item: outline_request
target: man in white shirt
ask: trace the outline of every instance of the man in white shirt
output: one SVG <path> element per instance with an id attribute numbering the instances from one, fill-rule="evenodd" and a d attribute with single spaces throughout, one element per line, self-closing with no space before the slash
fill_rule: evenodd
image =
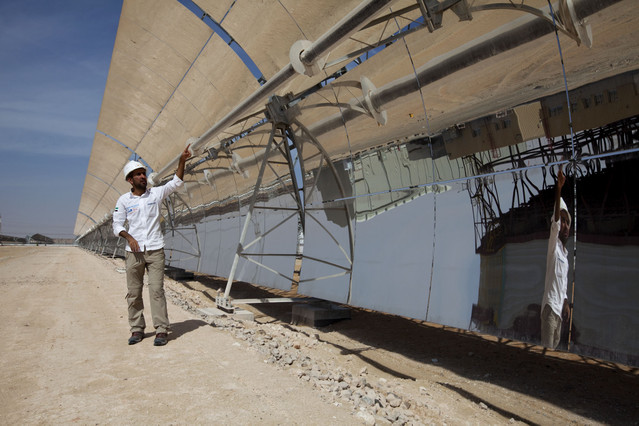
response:
<path id="1" fill-rule="evenodd" d="M 143 339 L 146 325 L 143 313 L 144 309 L 142 294 L 144 271 L 148 270 L 149 292 L 153 324 L 156 331 L 154 346 L 162 346 L 166 344 L 170 325 L 164 291 L 164 268 L 165 264 L 164 243 L 160 222 L 161 203 L 165 198 L 182 186 L 186 159 L 190 157 L 189 145 L 181 155 L 176 173 L 171 181 L 162 186 L 147 188 L 146 167 L 137 161 L 130 161 L 124 168 L 125 179 L 131 184 L 131 191 L 123 195 L 118 199 L 113 215 L 113 231 L 115 235 L 125 238 L 127 242 L 125 256 L 126 261 L 128 317 L 132 335 L 128 341 L 129 345 L 136 344 Z M 124 221 L 128 221 L 129 229 L 124 228 Z"/>
<path id="2" fill-rule="evenodd" d="M 568 252 L 566 248 L 571 224 L 571 217 L 564 201 L 561 197 L 561 191 L 566 179 L 560 166 L 557 179 L 555 195 L 555 201 L 548 246 L 544 296 L 542 300 L 541 327 L 541 344 L 546 347 L 554 349 L 559 343 L 561 333 L 562 321 L 568 321 L 570 310 L 567 294 L 569 266 L 568 259 Z"/>

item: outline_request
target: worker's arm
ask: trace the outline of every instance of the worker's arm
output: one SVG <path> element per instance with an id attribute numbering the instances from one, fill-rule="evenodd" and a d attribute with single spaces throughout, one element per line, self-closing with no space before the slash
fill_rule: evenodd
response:
<path id="1" fill-rule="evenodd" d="M 562 320 L 567 323 L 570 317 L 570 304 L 567 298 L 563 300 L 564 301 L 562 309 Z"/>
<path id="2" fill-rule="evenodd" d="M 121 237 L 126 239 L 132 252 L 139 252 L 140 248 L 138 243 L 127 231 L 123 230 L 121 231 L 117 234 Z"/>
<path id="3" fill-rule="evenodd" d="M 554 222 L 558 222 L 560 218 L 560 206 L 561 192 L 563 187 L 565 183 L 566 178 L 563 172 L 563 165 L 559 165 L 559 171 L 557 177 L 555 196 L 554 211 Z"/>
<path id="4" fill-rule="evenodd" d="M 126 230 L 124 224 L 127 218 L 126 210 L 126 206 L 122 202 L 121 197 L 117 202 L 112 217 L 112 226 L 114 235 L 119 236 L 127 240 L 132 251 L 139 251 L 139 247 L 138 243 Z"/>
<path id="5" fill-rule="evenodd" d="M 190 144 L 189 144 L 182 153 L 180 157 L 178 167 L 176 173 L 176 174 L 180 180 L 183 180 L 184 176 L 186 158 L 187 160 L 191 155 L 189 150 Z"/>

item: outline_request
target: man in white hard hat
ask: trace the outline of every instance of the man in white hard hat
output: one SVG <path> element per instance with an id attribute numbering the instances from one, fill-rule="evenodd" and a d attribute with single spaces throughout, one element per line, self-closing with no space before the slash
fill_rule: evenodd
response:
<path id="1" fill-rule="evenodd" d="M 166 344 L 170 325 L 164 291 L 164 271 L 165 261 L 163 237 L 160 226 L 160 214 L 162 201 L 176 190 L 182 186 L 186 159 L 190 157 L 189 145 L 180 156 L 178 167 L 173 179 L 162 186 L 147 188 L 146 167 L 137 161 L 131 161 L 125 165 L 123 172 L 125 178 L 131 185 L 131 191 L 123 195 L 118 199 L 113 215 L 113 231 L 115 235 L 127 239 L 125 257 L 126 261 L 128 317 L 131 332 L 131 336 L 128 341 L 129 345 L 138 343 L 144 338 L 145 323 L 142 293 L 144 272 L 148 270 L 148 282 L 153 324 L 156 331 L 154 346 L 162 346 Z M 128 221 L 129 229 L 124 228 L 124 221 Z"/>
<path id="2" fill-rule="evenodd" d="M 554 349 L 559 343 L 561 332 L 562 322 L 567 322 L 570 314 L 570 308 L 567 293 L 569 268 L 567 244 L 571 223 L 571 217 L 565 202 L 561 197 L 561 192 L 566 178 L 560 165 L 556 184 L 554 208 L 548 245 L 544 295 L 542 300 L 541 325 L 541 344 L 546 347 Z"/>

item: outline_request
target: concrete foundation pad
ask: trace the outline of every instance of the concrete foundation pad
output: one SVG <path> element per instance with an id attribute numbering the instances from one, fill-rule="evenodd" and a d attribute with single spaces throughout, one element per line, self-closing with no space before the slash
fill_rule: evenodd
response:
<path id="1" fill-rule="evenodd" d="M 217 308 L 198 308 L 197 311 L 202 314 L 204 315 L 211 316 L 225 316 L 229 315 L 228 313 Z"/>
<path id="2" fill-rule="evenodd" d="M 232 314 L 233 318 L 246 321 L 254 321 L 254 314 L 250 311 L 238 308 L 235 308 L 235 312 Z"/>
<path id="3" fill-rule="evenodd" d="M 199 308 L 198 312 L 204 315 L 210 316 L 217 317 L 229 316 L 235 319 L 247 321 L 254 321 L 254 315 L 252 312 L 239 308 L 235 308 L 233 313 L 226 312 L 218 308 Z"/>
<path id="4" fill-rule="evenodd" d="M 296 304 L 292 306 L 292 312 L 291 323 L 295 325 L 305 325 L 313 327 L 322 327 L 343 319 L 350 319 L 350 309 L 346 307 L 342 307 L 331 303 L 323 303 L 321 304 Z"/>

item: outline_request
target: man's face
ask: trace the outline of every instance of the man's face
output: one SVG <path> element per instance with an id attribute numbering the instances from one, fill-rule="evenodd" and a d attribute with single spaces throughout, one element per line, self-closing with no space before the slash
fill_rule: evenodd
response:
<path id="1" fill-rule="evenodd" d="M 147 183 L 146 170 L 141 168 L 133 171 L 129 174 L 127 180 L 132 186 L 134 190 L 139 190 L 143 192 L 146 191 Z"/>
<path id="2" fill-rule="evenodd" d="M 570 220 L 566 211 L 562 209 L 560 213 L 561 221 L 560 229 L 559 233 L 559 237 L 562 242 L 565 247 L 566 245 L 568 240 L 570 229 Z"/>

